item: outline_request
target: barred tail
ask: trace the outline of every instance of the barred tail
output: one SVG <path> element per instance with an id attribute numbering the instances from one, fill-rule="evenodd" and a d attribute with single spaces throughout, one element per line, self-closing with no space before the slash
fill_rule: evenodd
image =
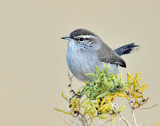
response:
<path id="1" fill-rule="evenodd" d="M 135 47 L 139 47 L 139 45 L 136 45 L 133 43 L 129 44 L 128 44 L 118 48 L 114 50 L 113 51 L 119 55 L 119 56 L 127 54 L 130 54 Z"/>

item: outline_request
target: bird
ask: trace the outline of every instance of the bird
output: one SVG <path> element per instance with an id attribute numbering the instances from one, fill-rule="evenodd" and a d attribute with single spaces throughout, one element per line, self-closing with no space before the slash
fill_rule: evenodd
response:
<path id="1" fill-rule="evenodd" d="M 86 74 L 95 72 L 95 66 L 97 66 L 101 71 L 104 67 L 105 66 L 101 63 L 103 62 L 106 65 L 110 64 L 111 70 L 110 68 L 108 72 L 112 72 L 113 74 L 117 74 L 118 72 L 118 66 L 120 66 L 126 68 L 126 62 L 120 57 L 123 55 L 131 53 L 134 48 L 139 46 L 132 43 L 128 44 L 113 50 L 104 42 L 102 40 L 99 36 L 89 30 L 80 28 L 81 29 L 77 29 L 72 32 L 71 32 L 69 36 L 63 37 L 60 39 L 65 39 L 69 41 L 68 44 L 67 56 L 66 57 L 68 66 L 73 75 L 79 80 L 83 82 L 88 81 L 93 81 L 93 79 L 91 76 L 87 76 Z"/>

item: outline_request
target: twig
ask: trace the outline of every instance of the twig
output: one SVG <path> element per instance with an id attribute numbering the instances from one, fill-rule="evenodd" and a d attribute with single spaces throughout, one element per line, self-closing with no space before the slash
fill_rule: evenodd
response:
<path id="1" fill-rule="evenodd" d="M 131 103 L 133 103 L 131 101 L 131 97 L 129 93 L 129 97 L 130 101 L 128 101 L 128 102 L 130 106 L 133 118 L 134 124 L 134 126 L 137 126 L 136 118 L 134 113 L 134 109 Z"/>
<path id="2" fill-rule="evenodd" d="M 111 119 L 108 120 L 103 123 L 107 123 L 113 120 Z"/>
<path id="3" fill-rule="evenodd" d="M 65 124 L 69 126 L 70 126 L 70 124 L 64 120 L 63 119 L 63 124 Z"/>
<path id="4" fill-rule="evenodd" d="M 83 126 L 89 126 L 87 122 L 87 120 L 80 112 L 79 114 L 79 119 L 82 125 Z"/>
<path id="5" fill-rule="evenodd" d="M 134 125 L 137 126 L 136 118 L 134 112 L 133 108 L 132 110 L 132 113 L 133 117 Z"/>
<path id="6" fill-rule="evenodd" d="M 137 108 L 140 109 L 150 109 L 155 107 L 159 104 L 156 104 L 152 106 L 147 108 Z"/>
<path id="7" fill-rule="evenodd" d="M 131 125 L 128 121 L 121 113 L 121 111 L 119 114 L 122 119 L 126 124 L 127 126 L 131 126 Z M 110 104 L 114 106 L 113 107 L 117 113 L 118 107 L 118 106 L 115 102 L 115 104 L 116 105 Z"/>
<path id="8" fill-rule="evenodd" d="M 125 117 L 120 113 L 119 114 L 120 116 L 126 124 L 127 126 L 131 126 L 131 125 Z"/>
<path id="9" fill-rule="evenodd" d="M 67 119 L 71 122 L 72 122 L 72 124 L 79 126 L 79 124 L 78 124 L 72 120 L 71 119 Z"/>
<path id="10" fill-rule="evenodd" d="M 70 126 L 71 124 L 70 124 L 64 120 L 70 121 L 68 122 L 72 123 L 72 124 L 72 126 L 74 125 L 75 126 L 81 126 L 79 124 L 72 120 L 68 118 L 63 117 L 65 118 L 63 120 L 64 124 L 66 124 Z"/>

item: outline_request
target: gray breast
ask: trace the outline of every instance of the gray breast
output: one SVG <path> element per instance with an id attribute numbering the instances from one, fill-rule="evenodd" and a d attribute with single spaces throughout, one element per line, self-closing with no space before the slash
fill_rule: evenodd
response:
<path id="1" fill-rule="evenodd" d="M 95 53 L 88 51 L 87 53 L 87 50 L 82 50 L 76 46 L 74 42 L 69 42 L 69 47 L 67 53 L 67 62 L 70 69 L 73 74 L 78 80 L 83 81 L 92 81 L 92 78 L 90 76 L 86 76 L 85 74 L 90 73 L 94 73 L 95 69 L 95 65 L 96 65 L 101 69 L 103 69 L 103 65 L 100 60 L 99 60 L 97 55 Z M 117 65 L 112 65 L 113 69 L 114 72 L 117 73 Z"/>
<path id="2" fill-rule="evenodd" d="M 92 52 L 87 52 L 86 50 L 82 50 L 79 48 L 77 48 L 77 44 L 76 46 L 73 42 L 68 43 L 70 44 L 67 52 L 67 62 L 70 69 L 73 74 L 78 80 L 83 81 L 87 80 L 91 81 L 92 80 L 90 76 L 89 76 L 84 75 L 88 73 L 93 73 L 95 69 L 95 65 L 96 65 L 98 60 L 96 55 L 92 54 L 89 54 Z"/>

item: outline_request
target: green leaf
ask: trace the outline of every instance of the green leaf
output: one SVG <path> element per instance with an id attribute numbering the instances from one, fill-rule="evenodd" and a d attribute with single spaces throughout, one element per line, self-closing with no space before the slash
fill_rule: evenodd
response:
<path id="1" fill-rule="evenodd" d="M 117 112 L 120 112 L 126 108 L 126 105 L 122 106 L 119 110 L 118 108 Z"/>
<path id="2" fill-rule="evenodd" d="M 92 92 L 92 95 L 88 96 L 88 98 L 91 98 L 96 96 L 97 94 L 98 96 L 98 92 L 104 88 L 102 87 L 100 88 L 99 88 Z"/>
<path id="3" fill-rule="evenodd" d="M 57 111 L 61 111 L 60 112 L 70 115 L 74 115 L 72 113 L 66 112 L 66 111 L 55 108 L 53 108 Z"/>
<path id="4" fill-rule="evenodd" d="M 96 71 L 98 71 L 100 73 L 101 72 L 97 65 L 95 65 Z"/>
<path id="5" fill-rule="evenodd" d="M 98 117 L 101 119 L 107 119 L 109 117 L 100 115 Z"/>
<path id="6" fill-rule="evenodd" d="M 63 91 L 62 93 L 62 97 L 66 100 L 68 99 L 65 97 Z"/>
<path id="7" fill-rule="evenodd" d="M 97 98 L 100 98 L 105 96 L 111 93 L 107 91 L 103 93 L 98 96 Z"/>
<path id="8" fill-rule="evenodd" d="M 90 76 L 94 79 L 92 80 L 98 80 L 97 74 L 96 76 L 94 73 L 89 73 L 84 75 L 89 76 Z"/>
<path id="9" fill-rule="evenodd" d="M 114 126 L 114 125 L 115 113 L 112 118 L 112 125 Z"/>
<path id="10" fill-rule="evenodd" d="M 78 93 L 82 91 L 84 87 L 85 89 L 85 86 L 84 86 L 82 86 L 82 88 L 81 86 L 77 92 Z"/>
<path id="11" fill-rule="evenodd" d="M 88 86 L 88 88 L 87 86 L 81 94 L 82 95 L 84 95 L 92 91 L 96 88 L 98 87 L 94 86 L 96 87 Z"/>

